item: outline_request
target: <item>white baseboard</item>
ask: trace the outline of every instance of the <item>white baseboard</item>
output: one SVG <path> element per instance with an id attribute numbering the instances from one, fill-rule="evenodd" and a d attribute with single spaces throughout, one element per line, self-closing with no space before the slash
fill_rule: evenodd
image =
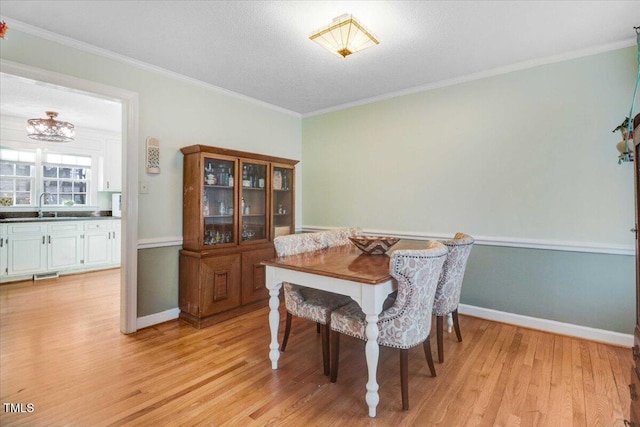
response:
<path id="1" fill-rule="evenodd" d="M 176 319 L 179 317 L 180 309 L 178 308 L 174 308 L 165 311 L 142 317 L 137 318 L 136 326 L 138 330 L 144 328 L 157 324 Z"/>
<path id="2" fill-rule="evenodd" d="M 545 319 L 537 318 L 490 309 L 463 304 L 459 304 L 459 313 L 494 321 L 511 324 L 552 333 L 569 336 L 615 345 L 627 347 L 632 347 L 634 339 L 633 335 L 582 326 Z"/>

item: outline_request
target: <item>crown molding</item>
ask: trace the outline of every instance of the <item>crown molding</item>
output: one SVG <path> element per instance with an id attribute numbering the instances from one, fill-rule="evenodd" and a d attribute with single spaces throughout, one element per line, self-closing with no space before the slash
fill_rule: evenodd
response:
<path id="1" fill-rule="evenodd" d="M 595 46 L 589 48 L 568 52 L 562 54 L 536 59 L 521 62 L 459 77 L 443 80 L 425 85 L 415 87 L 407 89 L 336 106 L 308 113 L 302 114 L 302 119 L 306 118 L 382 101 L 398 97 L 432 90 L 496 76 L 541 66 L 594 55 L 601 53 L 633 46 L 637 43 L 635 38 L 630 38 L 616 42 Z"/>
<path id="2" fill-rule="evenodd" d="M 237 93 L 166 69 L 123 55 L 65 36 L 9 18 L 2 17 L 0 18 L 6 22 L 10 28 L 73 48 L 88 53 L 96 55 L 122 63 L 196 86 L 241 100 L 275 111 L 300 118 L 301 114 L 248 96 Z"/>

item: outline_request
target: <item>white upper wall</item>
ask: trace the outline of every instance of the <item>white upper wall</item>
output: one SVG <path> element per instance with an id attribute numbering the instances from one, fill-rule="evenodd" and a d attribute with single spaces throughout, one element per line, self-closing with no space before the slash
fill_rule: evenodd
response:
<path id="1" fill-rule="evenodd" d="M 93 81 L 134 92 L 139 95 L 139 179 L 149 184 L 149 193 L 138 196 L 138 231 L 140 240 L 179 240 L 182 235 L 182 155 L 179 150 L 183 146 L 201 144 L 241 150 L 295 159 L 301 159 L 301 121 L 299 117 L 279 110 L 194 83 L 164 75 L 122 62 L 89 53 L 13 29 L 11 35 L 2 41 L 1 59 L 7 60 Z M 160 140 L 160 164 L 162 172 L 158 175 L 146 175 L 144 167 L 144 142 L 149 135 Z M 299 187 L 297 197 L 297 224 L 300 224 L 301 199 Z"/>
<path id="2" fill-rule="evenodd" d="M 633 164 L 618 165 L 615 145 L 622 137 L 611 132 L 629 113 L 637 69 L 635 48 L 626 48 L 391 99 L 318 116 L 303 119 L 303 226 L 360 226 L 366 229 L 440 236 L 462 231 L 489 240 L 569 242 L 631 248 L 634 241 L 629 229 L 634 226 L 633 181 Z"/>

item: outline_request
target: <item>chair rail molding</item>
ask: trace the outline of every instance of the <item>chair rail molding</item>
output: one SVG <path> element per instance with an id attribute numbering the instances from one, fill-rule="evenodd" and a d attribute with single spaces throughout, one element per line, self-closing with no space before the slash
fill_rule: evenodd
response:
<path id="1" fill-rule="evenodd" d="M 480 245 L 549 250 L 592 253 L 631 256 L 635 256 L 635 249 L 633 245 L 624 245 L 601 243 L 585 242 L 562 241 L 538 239 L 529 239 L 510 237 L 478 236 L 474 234 L 475 244 Z M 450 239 L 454 233 L 438 233 L 426 232 L 384 230 L 374 229 L 363 229 L 361 233 L 366 234 L 385 236 L 393 236 L 408 239 L 420 240 L 443 239 Z M 302 232 L 310 232 L 333 229 L 339 227 L 315 226 L 302 226 Z"/>
<path id="2" fill-rule="evenodd" d="M 148 249 L 164 247 L 177 246 L 182 246 L 183 242 L 182 236 L 166 236 L 168 237 L 150 238 L 138 239 L 137 249 Z"/>

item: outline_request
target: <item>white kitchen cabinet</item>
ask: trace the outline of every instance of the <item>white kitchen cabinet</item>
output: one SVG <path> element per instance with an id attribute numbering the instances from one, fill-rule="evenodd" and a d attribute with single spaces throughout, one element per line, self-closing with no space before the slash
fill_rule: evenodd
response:
<path id="1" fill-rule="evenodd" d="M 120 264 L 120 220 L 104 220 L 102 221 L 89 221 L 85 223 L 85 237 L 84 242 L 85 248 L 84 263 L 87 267 L 92 266 L 109 264 L 116 265 Z"/>
<path id="2" fill-rule="evenodd" d="M 67 221 L 63 222 L 54 222 L 48 223 L 47 247 L 47 271 L 58 271 L 79 268 L 83 266 L 83 259 L 84 251 L 83 240 L 84 223 L 77 221 Z"/>
<path id="3" fill-rule="evenodd" d="M 5 224 L 0 224 L 0 278 L 6 276 L 8 272 L 7 265 L 7 243 L 6 238 L 7 228 Z"/>
<path id="4" fill-rule="evenodd" d="M 110 237 L 111 235 L 111 224 L 106 221 L 85 222 L 85 253 L 84 259 L 85 263 L 85 266 L 90 266 L 110 263 L 112 256 L 111 252 L 112 248 Z"/>
<path id="5" fill-rule="evenodd" d="M 121 220 L 113 220 L 112 223 L 113 232 L 112 243 L 112 262 L 119 265 L 121 262 L 121 246 L 122 242 L 121 235 Z"/>
<path id="6" fill-rule="evenodd" d="M 7 275 L 28 275 L 41 273 L 47 271 L 47 246 L 46 241 L 47 227 L 47 223 L 24 223 L 22 224 L 11 224 L 7 226 Z"/>
<path id="7" fill-rule="evenodd" d="M 109 191 L 118 192 L 122 190 L 122 145 L 121 140 L 111 139 L 106 139 L 104 146 L 104 158 L 102 179 L 99 186 L 101 191 Z"/>
<path id="8" fill-rule="evenodd" d="M 35 275 L 45 276 L 50 274 L 88 271 L 120 266 L 121 254 L 120 220 L 97 219 L 95 220 L 76 220 L 66 221 L 62 220 L 40 221 L 0 224 L 0 282 L 31 279 Z"/>

